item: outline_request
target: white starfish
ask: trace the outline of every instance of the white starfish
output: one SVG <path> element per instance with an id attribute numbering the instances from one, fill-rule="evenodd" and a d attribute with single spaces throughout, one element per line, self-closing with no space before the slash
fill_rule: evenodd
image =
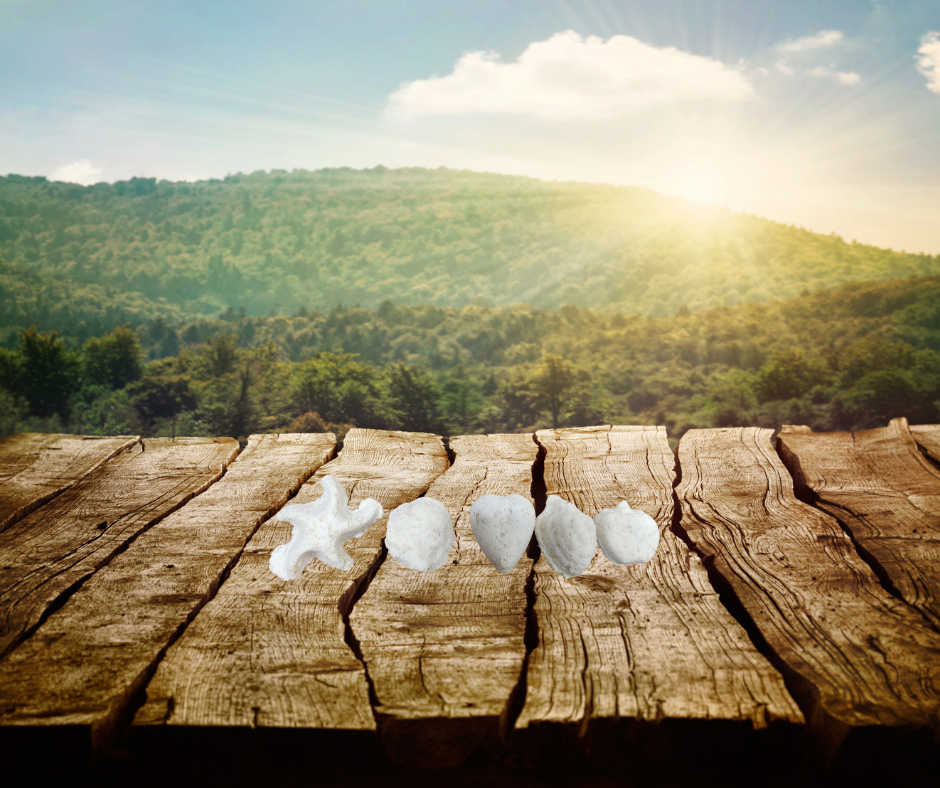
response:
<path id="1" fill-rule="evenodd" d="M 304 504 L 288 504 L 275 515 L 275 519 L 293 524 L 291 542 L 279 546 L 272 552 L 269 565 L 272 572 L 285 580 L 293 580 L 299 576 L 314 557 L 335 568 L 346 571 L 353 567 L 353 560 L 343 547 L 348 539 L 360 536 L 383 515 L 383 508 L 379 502 L 371 498 L 363 500 L 355 511 L 348 508 L 348 496 L 343 486 L 332 476 L 326 475 L 320 481 L 324 494 L 315 501 Z"/>

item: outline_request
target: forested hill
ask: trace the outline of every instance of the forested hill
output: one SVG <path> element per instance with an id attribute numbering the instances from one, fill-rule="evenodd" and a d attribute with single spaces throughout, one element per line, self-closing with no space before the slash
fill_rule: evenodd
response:
<path id="1" fill-rule="evenodd" d="M 788 300 L 709 309 L 665 318 L 606 314 L 569 306 L 551 312 L 527 305 L 446 307 L 381 304 L 377 309 L 343 308 L 294 316 L 254 317 L 232 313 L 175 327 L 158 320 L 134 330 L 125 326 L 79 344 L 74 336 L 25 330 L 10 351 L 0 347 L 0 433 L 33 431 L 90 434 L 230 435 L 240 437 L 259 432 L 337 430 L 341 435 L 350 425 L 459 434 L 598 424 L 664 424 L 674 439 L 691 427 L 805 424 L 822 431 L 882 426 L 891 418 L 904 415 L 917 424 L 940 420 L 940 275 L 876 283 L 857 283 Z"/>
<path id="2" fill-rule="evenodd" d="M 604 311 L 668 317 L 680 310 L 788 297 L 857 280 L 879 280 L 940 272 L 940 258 L 882 250 L 720 209 L 705 208 L 638 188 L 552 182 L 463 171 L 377 168 L 370 170 L 272 171 L 193 183 L 174 183 L 143 178 L 87 187 L 13 175 L 0 178 L 0 324 L 15 332 L 31 324 L 87 337 L 126 320 L 136 324 L 161 315 L 165 320 L 216 316 L 229 306 L 258 316 L 353 305 L 373 307 L 384 301 L 443 306 L 527 304 L 552 309 L 568 304 Z"/>

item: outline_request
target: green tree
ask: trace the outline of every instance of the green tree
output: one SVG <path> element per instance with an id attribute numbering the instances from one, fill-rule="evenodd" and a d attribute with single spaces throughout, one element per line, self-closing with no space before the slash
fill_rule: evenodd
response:
<path id="1" fill-rule="evenodd" d="M 499 403 L 498 407 L 499 417 L 503 429 L 511 431 L 517 429 L 535 426 L 538 422 L 542 411 L 542 407 L 532 385 L 532 375 L 526 368 L 514 368 L 500 384 L 495 395 Z"/>
<path id="2" fill-rule="evenodd" d="M 4 386 L 0 385 L 0 436 L 4 436 L 18 431 L 19 423 L 26 417 L 28 410 L 26 403 L 18 399 Z"/>
<path id="3" fill-rule="evenodd" d="M 753 392 L 751 375 L 742 370 L 734 369 L 725 373 L 717 374 L 710 379 L 705 395 L 696 399 L 700 407 L 700 412 L 705 423 L 701 426 L 718 427 L 745 426 L 751 423 L 756 405 L 756 399 Z"/>
<path id="4" fill-rule="evenodd" d="M 885 426 L 892 418 L 904 416 L 913 423 L 934 421 L 937 415 L 937 409 L 934 403 L 938 395 L 937 391 L 919 391 L 915 385 L 912 374 L 908 371 L 893 369 L 882 369 L 868 373 L 855 383 L 850 390 L 840 393 L 837 399 L 836 409 L 844 411 L 845 416 L 840 421 L 844 429 L 863 429 Z"/>
<path id="5" fill-rule="evenodd" d="M 56 331 L 42 335 L 32 326 L 21 333 L 21 345 L 19 353 L 18 378 L 13 384 L 28 401 L 31 415 L 46 417 L 57 414 L 64 420 L 68 419 L 70 408 L 70 398 L 79 386 L 81 377 L 81 361 L 78 353 L 68 350 Z"/>
<path id="6" fill-rule="evenodd" d="M 570 404 L 573 396 L 579 386 L 584 386 L 586 382 L 585 377 L 572 363 L 557 355 L 546 354 L 543 358 L 540 366 L 532 377 L 531 383 L 532 389 L 540 405 L 549 412 L 553 429 L 559 428 L 563 414 Z"/>
<path id="7" fill-rule="evenodd" d="M 83 346 L 85 377 L 91 382 L 117 390 L 140 378 L 143 355 L 139 335 L 126 324 L 103 337 L 88 340 Z"/>
<path id="8" fill-rule="evenodd" d="M 479 427 L 479 418 L 484 402 L 481 384 L 465 367 L 459 365 L 443 378 L 440 385 L 441 395 L 441 408 L 451 434 L 469 433 L 477 431 Z"/>
<path id="9" fill-rule="evenodd" d="M 433 381 L 427 374 L 399 362 L 386 368 L 388 413 L 402 429 L 419 432 L 438 432 L 442 430 L 441 418 L 439 412 L 440 394 Z"/>
<path id="10" fill-rule="evenodd" d="M 771 357 L 757 372 L 753 385 L 755 393 L 760 402 L 794 399 L 805 396 L 816 386 L 826 383 L 829 375 L 825 362 L 820 357 L 809 355 L 798 347 L 774 352 Z"/>
<path id="11" fill-rule="evenodd" d="M 294 386 L 294 401 L 299 413 L 311 412 L 318 414 L 325 422 L 340 423 L 350 423 L 362 427 L 381 426 L 380 389 L 381 385 L 379 373 L 372 365 L 358 360 L 358 354 L 319 352 L 311 359 L 301 364 L 296 374 Z"/>
<path id="12" fill-rule="evenodd" d="M 238 395 L 231 410 L 231 416 L 230 427 L 226 434 L 240 438 L 247 435 L 249 431 L 249 426 L 253 416 L 253 410 L 250 393 L 250 388 L 252 377 L 250 365 L 246 362 L 238 374 Z"/>
<path id="13" fill-rule="evenodd" d="M 209 337 L 206 341 L 206 354 L 209 364 L 210 373 L 216 377 L 221 377 L 230 373 L 234 370 L 238 359 L 237 350 L 238 337 L 234 334 L 221 334 L 215 337 Z"/>
<path id="14" fill-rule="evenodd" d="M 131 401 L 139 416 L 146 432 L 152 435 L 158 419 L 171 419 L 173 423 L 173 434 L 175 434 L 176 419 L 182 411 L 196 409 L 197 401 L 186 378 L 181 376 L 175 377 L 145 377 L 131 385 L 128 390 L 131 397 Z"/>

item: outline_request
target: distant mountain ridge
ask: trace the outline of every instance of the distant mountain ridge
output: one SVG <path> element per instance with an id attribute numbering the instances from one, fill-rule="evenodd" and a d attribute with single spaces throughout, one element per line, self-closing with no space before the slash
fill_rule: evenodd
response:
<path id="1" fill-rule="evenodd" d="M 232 306 L 260 316 L 355 304 L 371 308 L 385 301 L 442 306 L 528 304 L 551 310 L 569 304 L 601 311 L 666 316 L 681 310 L 785 298 L 858 280 L 881 280 L 940 273 L 940 256 L 901 253 L 854 243 L 722 209 L 701 207 L 638 188 L 547 181 L 462 171 L 376 168 L 369 170 L 271 171 L 191 183 L 174 183 L 144 178 L 86 187 L 19 176 L 0 177 L 0 322 L 7 336 L 30 323 L 94 336 L 121 321 L 179 320 L 213 316 Z"/>

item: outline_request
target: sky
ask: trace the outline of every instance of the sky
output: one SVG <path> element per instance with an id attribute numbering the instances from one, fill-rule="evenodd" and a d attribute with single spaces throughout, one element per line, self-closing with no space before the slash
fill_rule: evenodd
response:
<path id="1" fill-rule="evenodd" d="M 192 181 L 258 170 L 335 167 L 449 167 L 536 177 L 636 185 L 862 242 L 908 251 L 940 254 L 940 0 L 555 0 L 328 2 L 288 0 L 155 0 L 145 3 L 111 0 L 0 0 L 0 174 L 38 175 L 84 184 L 141 176 Z"/>

